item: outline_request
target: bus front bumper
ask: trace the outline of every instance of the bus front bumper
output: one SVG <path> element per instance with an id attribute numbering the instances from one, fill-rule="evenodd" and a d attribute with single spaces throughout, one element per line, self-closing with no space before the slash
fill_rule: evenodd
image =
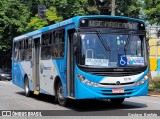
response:
<path id="1" fill-rule="evenodd" d="M 102 99 L 119 98 L 126 98 L 140 96 L 146 96 L 148 93 L 148 83 L 149 85 L 148 79 L 144 84 L 137 86 L 129 86 L 125 87 L 125 86 L 123 87 L 124 91 L 124 93 L 112 93 L 112 88 L 97 87 L 89 86 L 88 85 L 81 83 L 83 82 L 78 82 L 78 85 L 76 85 L 76 93 L 75 98 L 78 99 Z"/>

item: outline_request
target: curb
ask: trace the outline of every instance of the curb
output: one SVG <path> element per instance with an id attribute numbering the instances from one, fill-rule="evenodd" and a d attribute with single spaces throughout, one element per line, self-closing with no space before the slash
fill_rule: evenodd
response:
<path id="1" fill-rule="evenodd" d="M 148 91 L 156 91 L 160 92 L 160 89 L 156 88 L 149 88 Z"/>
<path id="2" fill-rule="evenodd" d="M 154 95 L 148 94 L 148 96 L 155 97 L 159 97 L 160 99 L 160 95 Z"/>

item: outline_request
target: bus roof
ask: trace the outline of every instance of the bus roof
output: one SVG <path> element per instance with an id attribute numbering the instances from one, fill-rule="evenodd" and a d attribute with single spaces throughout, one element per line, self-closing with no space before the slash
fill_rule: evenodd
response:
<path id="1" fill-rule="evenodd" d="M 120 19 L 135 20 L 133 21 L 145 22 L 142 20 L 133 18 L 121 16 L 117 16 L 103 15 L 89 15 L 87 16 L 78 16 L 65 20 L 49 26 L 44 27 L 40 29 L 30 32 L 20 36 L 14 38 L 13 41 L 18 41 L 22 39 L 31 37 L 40 33 L 45 32 L 49 30 L 50 30 L 61 27 L 67 25 L 71 24 L 75 24 L 76 28 L 78 28 L 78 21 L 82 18 L 109 18 Z"/>

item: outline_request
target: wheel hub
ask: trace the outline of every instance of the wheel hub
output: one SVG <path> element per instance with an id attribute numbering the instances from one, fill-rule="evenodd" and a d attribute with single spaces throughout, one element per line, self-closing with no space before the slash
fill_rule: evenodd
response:
<path id="1" fill-rule="evenodd" d="M 58 91 L 58 95 L 59 99 L 63 100 L 64 99 L 63 95 L 63 91 L 61 86 Z"/>

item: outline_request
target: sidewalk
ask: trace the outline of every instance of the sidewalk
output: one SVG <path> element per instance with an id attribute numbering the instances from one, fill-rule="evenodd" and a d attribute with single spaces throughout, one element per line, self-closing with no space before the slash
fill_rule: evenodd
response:
<path id="1" fill-rule="evenodd" d="M 148 97 L 149 96 L 156 97 L 160 97 L 160 89 L 149 89 Z"/>

